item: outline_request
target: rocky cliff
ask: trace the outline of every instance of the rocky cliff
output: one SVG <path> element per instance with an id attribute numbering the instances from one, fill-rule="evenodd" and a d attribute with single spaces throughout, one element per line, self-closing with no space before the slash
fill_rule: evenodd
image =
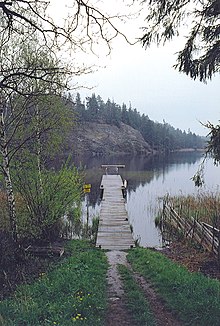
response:
<path id="1" fill-rule="evenodd" d="M 85 123 L 80 123 L 73 131 L 70 137 L 70 145 L 72 149 L 73 147 L 75 153 L 79 155 L 84 154 L 96 155 L 121 154 L 148 154 L 152 153 L 152 149 L 148 143 L 144 140 L 140 132 L 125 124 L 121 123 L 120 127 L 103 123 L 89 122 Z"/>

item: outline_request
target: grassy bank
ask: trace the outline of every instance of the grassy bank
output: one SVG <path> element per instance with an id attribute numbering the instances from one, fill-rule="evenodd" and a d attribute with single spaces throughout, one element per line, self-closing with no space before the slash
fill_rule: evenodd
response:
<path id="1" fill-rule="evenodd" d="M 67 250 L 71 256 L 62 261 L 55 269 L 47 273 L 42 273 L 37 281 L 30 285 L 23 285 L 18 288 L 12 298 L 0 302 L 0 325 L 18 326 L 34 325 L 32 326 L 43 325 L 59 325 L 66 326 L 80 323 L 80 325 L 104 325 L 105 310 L 107 305 L 106 292 L 106 281 L 107 261 L 106 257 L 102 251 L 94 249 L 87 242 L 79 241 L 71 241 L 68 245 Z"/>
<path id="2" fill-rule="evenodd" d="M 183 321 L 185 325 L 191 325 L 205 326 L 210 325 L 215 326 L 219 325 L 220 315 L 220 282 L 216 280 L 206 278 L 206 277 L 198 273 L 190 273 L 185 268 L 174 263 L 161 254 L 153 251 L 141 248 L 138 248 L 129 252 L 128 258 L 134 269 L 152 282 L 165 302 L 168 307 Z"/>
<path id="3" fill-rule="evenodd" d="M 98 250 L 85 241 L 70 241 L 66 247 L 66 256 L 51 266 L 50 271 L 40 274 L 38 280 L 29 285 L 19 286 L 14 294 L 10 298 L 0 301 L 0 326 L 50 326 L 55 325 L 66 326 L 75 324 L 97 326 L 104 326 L 107 308 L 107 285 L 106 274 L 108 266 L 106 255 L 102 250 Z M 184 325 L 196 326 L 219 326 L 220 314 L 220 282 L 206 277 L 198 273 L 190 273 L 185 268 L 174 263 L 158 252 L 142 248 L 130 250 L 127 257 L 133 268 L 147 279 L 149 279 L 168 307 L 172 311 L 182 320 Z M 155 323 L 148 303 L 142 291 L 133 278 L 133 273 L 124 266 L 120 264 L 119 269 L 124 286 L 127 305 L 138 325 L 147 325 L 151 326 Z"/>
<path id="4" fill-rule="evenodd" d="M 119 265 L 119 270 L 123 283 L 124 286 L 128 309 L 130 310 L 131 314 L 138 325 L 143 326 L 143 325 L 154 326 L 156 325 L 153 315 L 150 309 L 149 303 L 146 300 L 144 295 L 142 291 L 134 279 L 131 272 L 128 268 L 123 265 Z"/>

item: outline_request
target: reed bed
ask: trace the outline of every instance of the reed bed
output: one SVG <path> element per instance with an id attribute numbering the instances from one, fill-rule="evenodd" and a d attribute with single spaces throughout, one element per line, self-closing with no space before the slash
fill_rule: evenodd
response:
<path id="1" fill-rule="evenodd" d="M 168 197 L 165 198 L 165 202 L 171 204 L 177 213 L 181 216 L 185 218 L 192 217 L 201 222 L 205 222 L 219 229 L 220 223 L 220 193 L 203 192 L 195 195 Z"/>

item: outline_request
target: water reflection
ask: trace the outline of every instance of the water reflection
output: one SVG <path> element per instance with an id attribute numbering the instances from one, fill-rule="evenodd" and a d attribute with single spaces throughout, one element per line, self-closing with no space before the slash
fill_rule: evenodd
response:
<path id="1" fill-rule="evenodd" d="M 127 191 L 134 191 L 140 184 L 145 185 L 146 183 L 150 183 L 153 178 L 158 178 L 162 175 L 165 175 L 170 169 L 175 168 L 179 163 L 184 164 L 194 164 L 201 157 L 200 153 L 195 152 L 193 153 L 184 153 L 172 154 L 168 156 L 160 155 L 154 155 L 146 157 L 144 156 L 110 156 L 104 157 L 82 158 L 78 157 L 73 161 L 77 166 L 81 166 L 85 167 L 85 181 L 92 184 L 93 189 L 90 195 L 90 204 L 94 207 L 97 203 L 99 201 L 100 191 L 99 189 L 102 176 L 105 170 L 101 169 L 101 164 L 125 164 L 125 169 L 120 169 L 120 173 L 124 179 L 128 181 L 129 186 Z"/>
<path id="2" fill-rule="evenodd" d="M 195 173 L 202 159 L 202 154 L 197 151 L 192 153 L 174 153 L 167 156 L 151 156 L 147 157 L 141 156 L 115 156 L 100 158 L 80 159 L 75 160 L 75 164 L 79 165 L 80 163 L 86 167 L 85 172 L 85 176 L 86 182 L 92 184 L 92 189 L 90 195 L 89 211 L 90 219 L 99 215 L 100 205 L 100 184 L 102 175 L 104 172 L 101 168 L 101 164 L 125 164 L 125 168 L 119 171 L 123 178 L 128 181 L 127 208 L 130 223 L 132 224 L 134 232 L 134 238 L 139 240 L 141 246 L 151 246 L 149 247 L 161 246 L 162 242 L 160 232 L 155 228 L 154 221 L 155 217 L 158 213 L 159 205 L 158 198 L 163 196 L 167 193 L 172 195 L 181 194 L 190 194 L 199 191 L 194 185 L 191 179 Z M 217 182 L 216 174 L 212 172 L 215 168 L 212 162 L 208 162 L 208 180 L 207 187 Z M 83 202 L 83 215 L 85 220 L 86 213 L 85 202 Z"/>

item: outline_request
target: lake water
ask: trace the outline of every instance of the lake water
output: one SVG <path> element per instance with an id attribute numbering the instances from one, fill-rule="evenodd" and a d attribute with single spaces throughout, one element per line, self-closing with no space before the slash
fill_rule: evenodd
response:
<path id="1" fill-rule="evenodd" d="M 133 157 L 127 156 L 119 157 L 92 158 L 85 160 L 76 159 L 75 165 L 80 164 L 85 167 L 85 173 L 86 183 L 91 183 L 92 187 L 89 196 L 89 202 L 88 209 L 90 222 L 95 217 L 99 217 L 100 205 L 100 188 L 101 178 L 104 171 L 100 168 L 102 164 L 125 164 L 125 168 L 118 171 L 128 183 L 126 208 L 128 212 L 129 221 L 132 226 L 134 239 L 138 240 L 141 246 L 148 247 L 162 247 L 162 238 L 160 232 L 155 226 L 154 222 L 155 218 L 158 214 L 161 203 L 160 198 L 167 194 L 174 195 L 184 194 L 184 195 L 197 193 L 203 191 L 207 191 L 216 192 L 220 184 L 220 167 L 213 166 L 213 160 L 208 160 L 205 165 L 205 186 L 201 188 L 195 187 L 191 179 L 196 172 L 203 159 L 201 153 L 197 152 L 189 152 L 185 153 L 173 153 L 168 156 L 152 156 L 148 157 L 138 156 Z M 87 210 L 86 205 L 86 200 L 84 200 L 82 213 L 84 221 L 86 219 Z"/>

